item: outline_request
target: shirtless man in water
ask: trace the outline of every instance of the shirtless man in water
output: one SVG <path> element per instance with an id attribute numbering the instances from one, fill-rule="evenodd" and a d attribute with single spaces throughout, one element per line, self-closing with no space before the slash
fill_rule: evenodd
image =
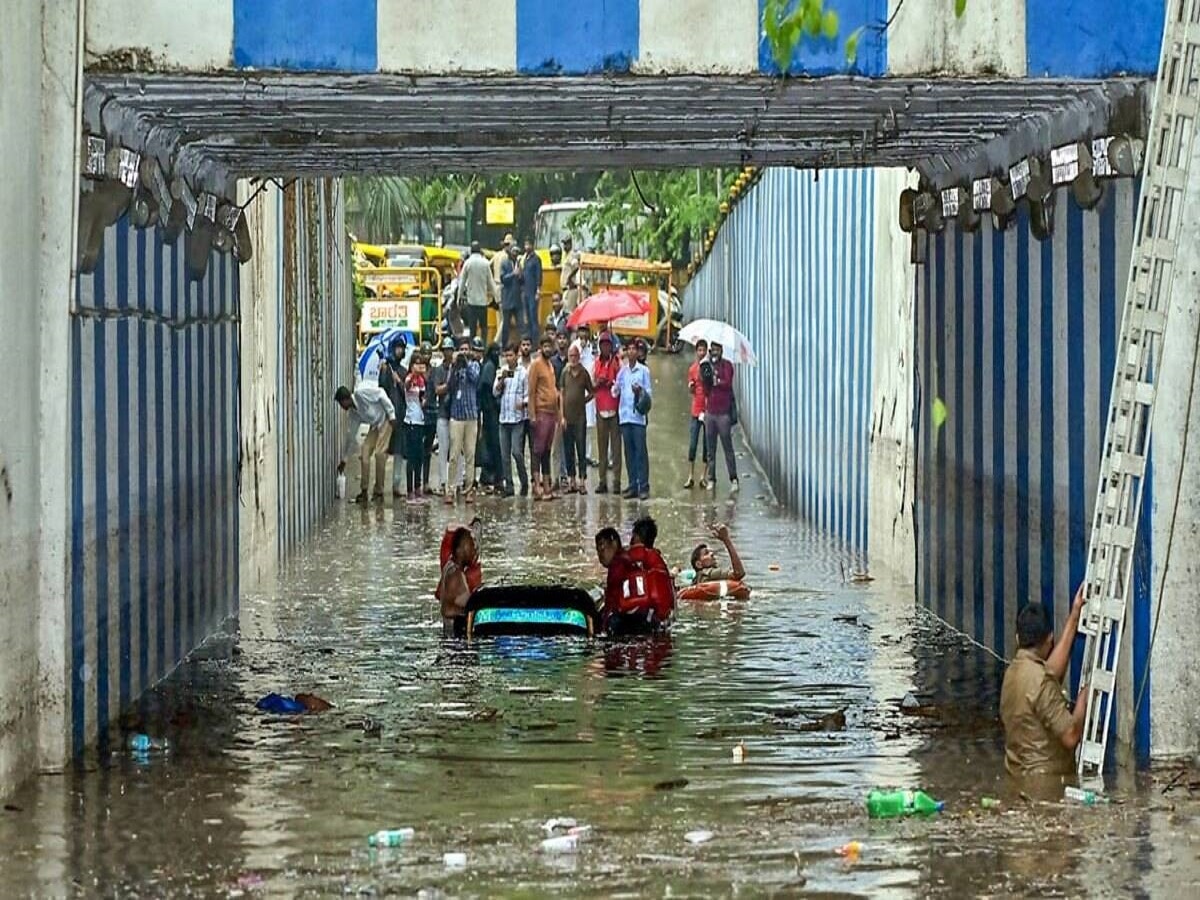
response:
<path id="1" fill-rule="evenodd" d="M 442 571 L 438 592 L 440 597 L 443 626 L 443 637 L 466 637 L 466 609 L 471 590 L 466 574 L 466 569 L 476 558 L 477 550 L 474 536 L 470 528 L 464 526 L 455 530 L 452 539 L 450 557 Z"/>

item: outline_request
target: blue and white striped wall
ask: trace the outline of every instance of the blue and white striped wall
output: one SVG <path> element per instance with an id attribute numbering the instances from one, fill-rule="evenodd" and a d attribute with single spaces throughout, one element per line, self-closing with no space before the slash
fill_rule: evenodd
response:
<path id="1" fill-rule="evenodd" d="M 240 556 L 267 553 L 280 559 L 302 542 L 330 509 L 341 428 L 331 393 L 351 369 L 354 326 L 344 239 L 344 204 L 336 181 L 295 182 L 277 199 L 277 245 L 255 246 L 278 272 L 272 297 L 242 296 L 240 270 L 231 256 L 213 253 L 204 279 L 192 281 L 185 275 L 183 240 L 167 243 L 158 229 L 135 230 L 125 218 L 109 229 L 96 271 L 78 278 L 78 309 L 71 315 L 69 357 L 70 378 L 69 719 L 71 745 L 77 754 L 105 733 L 118 714 L 238 611 Z M 278 529 L 262 533 L 275 543 L 270 547 L 241 547 L 239 498 L 241 414 L 239 385 L 242 367 L 255 367 L 254 347 L 244 356 L 239 333 L 243 304 L 270 303 L 277 316 L 278 367 L 270 373 L 276 421 L 265 433 L 274 446 Z"/>
<path id="2" fill-rule="evenodd" d="M 349 257 L 344 220 L 344 198 L 339 180 L 306 180 L 294 182 L 278 196 L 277 312 L 278 532 L 278 550 L 281 559 L 311 534 L 335 500 L 335 472 L 346 422 L 332 398 L 338 384 L 350 384 L 354 357 L 354 312 L 347 261 Z"/>
<path id="3" fill-rule="evenodd" d="M 238 348 L 236 319 L 239 308 L 238 272 L 231 257 L 213 253 L 205 278 L 194 282 L 185 275 L 183 240 L 165 244 L 158 229 L 137 230 L 124 218 L 107 231 L 101 260 L 92 274 L 78 276 L 78 308 L 72 312 L 67 364 L 70 368 L 69 698 L 71 743 L 76 753 L 103 733 L 119 711 L 165 674 L 237 609 Z"/>
<path id="4" fill-rule="evenodd" d="M 180 4 L 174 0 L 143 0 L 133 17 L 125 0 L 88 0 L 86 45 L 90 56 L 121 59 L 120 51 L 133 50 L 160 69 L 205 71 L 249 68 L 291 71 L 526 74 L 645 73 L 776 73 L 778 68 L 760 37 L 763 0 L 609 0 L 565 5 L 557 0 L 220 0 L 203 4 Z M 827 0 L 840 19 L 837 38 L 804 37 L 788 67 L 789 72 L 819 75 L 848 72 L 871 76 L 944 72 L 955 75 L 992 74 L 1091 78 L 1156 70 L 1164 0 L 1010 0 L 1001 12 L 975 2 L 957 19 L 950 0 Z M 860 28 L 857 57 L 847 59 L 845 39 Z M 1127 28 L 1106 27 L 1117 20 Z"/>
<path id="5" fill-rule="evenodd" d="M 749 442 L 781 501 L 855 549 L 868 551 L 870 493 L 869 464 L 873 379 L 878 173 L 873 170 L 832 170 L 820 172 L 770 168 L 734 208 L 717 236 L 712 252 L 685 291 L 685 320 L 708 317 L 730 322 L 745 333 L 758 353 L 758 367 L 738 366 L 736 378 L 740 418 Z"/>
<path id="6" fill-rule="evenodd" d="M 1083 577 L 1134 225 L 1136 192 L 1132 181 L 1118 181 L 1098 209 L 1087 213 L 1076 206 L 1065 189 L 1059 192 L 1056 227 L 1051 238 L 1041 243 L 1031 236 L 1025 211 L 1006 231 L 994 231 L 988 221 L 973 235 L 951 227 L 928 239 L 926 264 L 919 269 L 916 313 L 917 589 L 919 601 L 955 627 L 1007 658 L 1015 652 L 1015 615 L 1024 603 L 1039 600 L 1051 608 L 1060 626 Z M 1132 650 L 1122 671 L 1140 680 L 1147 662 L 1150 636 L 1150 529 L 1141 531 L 1128 631 Z M 1142 703 L 1135 731 L 1137 749 L 1149 752 L 1150 703 Z M 934 398 L 942 399 L 948 414 L 940 428 L 931 421 Z M 1148 519 L 1153 503 L 1152 474 L 1143 508 Z"/>

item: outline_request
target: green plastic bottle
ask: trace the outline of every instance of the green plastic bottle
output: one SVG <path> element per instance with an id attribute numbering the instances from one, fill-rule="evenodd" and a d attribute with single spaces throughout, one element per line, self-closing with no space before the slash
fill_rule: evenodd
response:
<path id="1" fill-rule="evenodd" d="M 929 815 L 939 812 L 943 809 L 944 803 L 935 800 L 922 791 L 885 791 L 873 790 L 868 796 L 866 803 L 870 818 L 891 818 L 916 814 Z"/>

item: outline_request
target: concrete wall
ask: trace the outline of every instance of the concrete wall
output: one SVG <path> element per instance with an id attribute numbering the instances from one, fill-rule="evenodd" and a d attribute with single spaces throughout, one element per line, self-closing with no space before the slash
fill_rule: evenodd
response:
<path id="1" fill-rule="evenodd" d="M 614 0 L 571 7 L 568 15 L 558 0 L 441 0 L 325 0 L 216 0 L 185 11 L 173 0 L 144 0 L 134 17 L 123 0 L 90 0 L 87 45 L 90 61 L 112 67 L 198 70 L 252 68 L 298 71 L 571 74 L 600 72 L 669 73 L 776 73 L 777 67 L 759 33 L 764 0 Z M 1003 3 L 970 2 L 963 18 L 956 18 L 950 0 L 908 0 L 887 30 L 880 27 L 903 0 L 838 0 L 828 6 L 839 14 L 839 34 L 835 39 L 804 37 L 787 69 L 814 76 L 848 72 L 871 76 L 925 72 L 1083 77 L 1154 71 L 1163 18 L 1163 0 L 1015 0 Z M 857 58 L 847 61 L 845 39 L 861 27 Z M 1130 23 L 1124 30 L 1105 26 L 1115 20 Z"/>
<path id="2" fill-rule="evenodd" d="M 1200 670 L 1196 667 L 1195 636 L 1200 614 L 1200 501 L 1194 487 L 1200 483 L 1200 441 L 1191 432 L 1200 428 L 1200 373 L 1198 367 L 1200 324 L 1200 201 L 1200 185 L 1193 180 L 1187 194 L 1168 328 L 1162 351 L 1153 436 L 1154 484 L 1150 505 L 1153 572 L 1151 603 L 1146 624 L 1151 630 L 1152 675 L 1142 703 L 1149 705 L 1152 745 L 1155 756 L 1193 756 L 1200 751 Z M 1193 147 L 1192 173 L 1200 170 L 1200 144 Z"/>
<path id="3" fill-rule="evenodd" d="M 71 375 L 69 445 L 71 453 L 70 660 L 72 745 L 77 753 L 105 731 L 115 716 L 237 611 L 238 272 L 234 258 L 213 251 L 204 279 L 192 281 L 185 272 L 183 241 L 165 242 L 159 228 L 137 230 L 124 218 L 106 231 L 103 253 L 93 273 L 79 276 L 79 304 L 72 314 L 68 364 Z"/>
<path id="4" fill-rule="evenodd" d="M 276 257 L 278 268 L 276 420 L 278 424 L 278 549 L 281 557 L 309 535 L 334 501 L 335 477 L 346 420 L 332 398 L 338 384 L 352 384 L 355 325 L 344 219 L 344 198 L 339 181 L 315 180 L 294 183 L 276 199 L 279 204 L 280 248 Z"/>
<path id="5" fill-rule="evenodd" d="M 37 0 L 14 0 L 5 4 L 0 39 L 0 204 L 7 214 L 0 218 L 0 356 L 5 362 L 8 399 L 0 405 L 0 795 L 35 767 L 61 767 L 66 756 L 64 720 L 67 455 L 67 313 L 73 294 L 74 189 L 77 154 L 78 17 L 76 3 L 43 4 Z"/>
<path id="6" fill-rule="evenodd" d="M 907 573 L 913 559 L 908 527 L 898 523 L 910 498 L 908 387 L 890 366 L 903 366 L 911 320 L 911 282 L 904 278 L 908 246 L 886 211 L 907 180 L 903 172 L 884 170 L 835 170 L 816 173 L 771 169 L 730 214 L 707 261 L 685 291 L 685 319 L 707 317 L 730 321 L 748 336 L 760 357 L 758 367 L 739 367 L 737 384 L 742 425 L 779 498 L 811 521 L 884 565 Z"/>

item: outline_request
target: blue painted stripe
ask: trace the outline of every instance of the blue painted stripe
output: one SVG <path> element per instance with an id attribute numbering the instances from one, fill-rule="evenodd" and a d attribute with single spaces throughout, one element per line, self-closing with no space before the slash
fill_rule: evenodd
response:
<path id="1" fill-rule="evenodd" d="M 1159 0 L 1042 0 L 1025 4 L 1027 68 L 1030 77 L 1067 77 L 1096 78 L 1128 73 L 1153 76 L 1157 70 L 1164 26 L 1164 1 Z M 1131 27 L 1113 27 L 1121 23 Z"/>
<path id="2" fill-rule="evenodd" d="M 937 547 L 932 530 L 933 480 L 933 450 L 927 410 L 932 402 L 931 391 L 924 388 L 928 385 L 932 389 L 933 379 L 931 368 L 932 323 L 932 289 L 933 237 L 925 232 L 920 238 L 924 243 L 925 263 L 922 267 L 922 287 L 919 320 L 921 339 L 919 365 L 915 379 L 913 420 L 914 424 L 914 437 L 918 450 L 920 480 L 917 491 L 921 512 L 920 525 L 916 537 L 918 565 L 923 569 L 921 576 L 921 601 L 926 608 L 933 609 L 932 574 L 937 563 Z"/>
<path id="3" fill-rule="evenodd" d="M 1018 610 L 1030 601 L 1030 582 L 1028 540 L 1031 526 L 1028 513 L 1028 501 L 1030 485 L 1030 447 L 1029 428 L 1023 427 L 1017 430 L 1015 470 L 1015 486 L 1017 515 L 1016 566 L 1017 582 L 1016 587 Z M 1016 373 L 1029 373 L 1030 340 L 1029 321 L 1029 243 L 1031 239 L 1027 214 L 1023 211 L 1014 224 L 1017 248 L 1017 272 Z M 1018 377 L 1016 396 L 1016 424 L 1029 422 L 1029 394 L 1022 379 Z"/>
<path id="4" fill-rule="evenodd" d="M 167 350 L 164 340 L 165 329 L 161 326 L 154 326 L 154 397 L 155 415 L 154 452 L 155 476 L 155 551 L 156 570 L 154 582 L 155 631 L 154 638 L 155 665 L 152 671 L 154 679 L 165 673 L 167 619 L 165 607 L 168 588 L 168 578 L 166 564 L 166 549 L 168 545 L 166 461 L 167 456 L 166 431 L 164 422 L 166 385 L 165 360 Z M 161 312 L 165 307 L 163 266 L 167 257 L 161 231 L 155 230 L 155 258 L 153 282 L 155 308 Z"/>
<path id="5" fill-rule="evenodd" d="M 1052 241 L 1048 239 L 1040 243 L 1041 267 L 1041 312 L 1042 334 L 1039 341 L 1041 353 L 1040 415 L 1041 419 L 1040 482 L 1041 518 L 1039 535 L 1042 543 L 1040 582 L 1040 598 L 1053 618 L 1056 598 L 1055 579 L 1055 466 L 1056 450 L 1054 441 L 1056 403 L 1054 373 L 1055 340 L 1053 330 L 1055 301 L 1054 288 L 1054 276 L 1055 264 Z"/>
<path id="6" fill-rule="evenodd" d="M 96 664 L 93 674 L 95 685 L 97 734 L 104 735 L 107 731 L 109 707 L 109 604 L 108 515 L 108 465 L 107 442 L 108 419 L 106 410 L 107 374 L 105 330 L 96 326 L 93 330 L 93 425 L 95 445 L 93 451 L 95 486 L 94 538 L 93 549 L 96 575 L 94 605 Z M 98 307 L 104 305 L 105 282 L 103 269 L 97 266 L 95 283 Z"/>
<path id="7" fill-rule="evenodd" d="M 976 376 L 972 397 L 967 399 L 972 405 L 974 435 L 972 461 L 971 495 L 974 500 L 973 521 L 974 528 L 971 543 L 972 558 L 977 560 L 974 583 L 968 586 L 972 596 L 974 631 L 975 640 L 982 643 L 985 636 L 985 604 L 983 568 L 986 564 L 985 558 L 984 523 L 985 469 L 983 435 L 985 387 L 982 380 L 991 374 L 983 370 L 984 347 L 987 324 L 984 319 L 984 235 L 981 229 L 972 236 L 972 251 L 975 261 L 973 269 L 973 358 Z"/>
<path id="8" fill-rule="evenodd" d="M 183 485 L 180 478 L 183 470 L 184 448 L 190 437 L 186 432 L 187 422 L 181 420 L 180 411 L 180 361 L 179 344 L 182 339 L 178 333 L 172 332 L 169 337 L 170 368 L 168 397 L 172 411 L 173 431 L 168 442 L 172 459 L 170 490 L 172 506 L 172 519 L 171 538 L 173 546 L 171 580 L 171 638 L 169 663 L 164 659 L 163 671 L 169 671 L 172 662 L 180 659 L 182 650 L 182 611 L 185 586 L 183 578 L 186 562 L 183 557 L 185 523 L 183 516 Z M 171 303 L 177 314 L 180 303 L 180 240 L 170 244 L 171 286 Z"/>
<path id="9" fill-rule="evenodd" d="M 517 67 L 520 72 L 543 75 L 606 72 L 627 72 L 637 58 L 640 40 L 640 3 L 636 0 L 602 0 L 573 7 L 566 16 L 560 0 L 516 0 L 517 36 Z"/>
<path id="10" fill-rule="evenodd" d="M 140 507 L 138 517 L 138 594 L 139 623 L 137 639 L 138 651 L 137 693 L 149 686 L 149 624 L 150 560 L 154 552 L 149 543 L 150 504 L 148 438 L 146 425 L 148 417 L 148 380 L 147 369 L 150 363 L 147 335 L 148 324 L 139 321 L 137 332 L 137 390 L 139 420 L 136 430 L 138 461 L 138 494 Z M 153 279 L 147 275 L 147 231 L 139 228 L 137 235 L 138 307 L 147 310 L 148 283 Z"/>
<path id="11" fill-rule="evenodd" d="M 1068 377 L 1067 389 L 1068 407 L 1069 471 L 1068 500 L 1069 518 L 1068 584 L 1072 592 L 1085 576 L 1088 542 L 1092 510 L 1085 495 L 1087 474 L 1085 468 L 1096 463 L 1085 458 L 1085 417 L 1089 413 L 1088 390 L 1084 377 L 1085 332 L 1084 327 L 1084 213 L 1075 203 L 1068 203 L 1066 219 L 1067 236 L 1067 329 L 1066 342 Z M 1073 650 L 1072 683 L 1077 685 L 1083 642 L 1079 641 Z M 1098 348 L 1086 348 L 1088 353 L 1095 353 Z M 1071 597 L 1062 597 L 1063 603 L 1068 603 Z"/>
<path id="12" fill-rule="evenodd" d="M 85 586 L 83 458 L 83 432 L 80 426 L 83 421 L 82 338 L 82 321 L 77 317 L 73 317 L 70 324 L 71 392 L 71 418 L 74 425 L 70 433 L 71 548 L 70 597 L 71 657 L 69 693 L 71 705 L 71 743 L 73 755 L 83 751 L 86 738 L 83 669 L 85 658 Z"/>
<path id="13" fill-rule="evenodd" d="M 130 469 L 129 448 L 130 438 L 129 391 L 129 319 L 123 319 L 116 322 L 117 350 L 117 390 L 114 397 L 117 407 L 118 551 L 118 640 L 120 657 L 118 663 L 118 693 L 120 708 L 125 708 L 131 700 L 131 656 L 132 648 L 131 615 L 132 592 L 131 587 L 131 552 Z M 127 256 L 120 256 L 118 272 L 127 268 Z M 128 226 L 118 228 L 118 233 L 125 232 Z"/>
<path id="14" fill-rule="evenodd" d="M 234 64 L 239 67 L 303 71 L 375 72 L 377 68 L 377 0 L 321 0 L 320 4 L 305 0 L 233 0 Z M 482 37 L 486 40 L 486 24 L 480 23 Z"/>
<path id="15" fill-rule="evenodd" d="M 181 335 L 183 358 L 182 395 L 173 392 L 177 408 L 182 410 L 183 427 L 175 430 L 183 439 L 183 464 L 179 477 L 184 499 L 182 530 L 184 543 L 182 560 L 177 560 L 176 565 L 182 568 L 183 594 L 183 635 L 174 657 L 176 663 L 190 647 L 194 646 L 195 624 L 196 577 L 195 530 L 197 520 L 195 482 L 195 450 L 197 443 L 197 422 L 194 414 L 197 359 L 193 352 L 195 331 L 189 327 Z M 189 280 L 186 292 L 188 310 L 192 309 L 194 283 Z"/>
<path id="16" fill-rule="evenodd" d="M 1005 244 L 1002 232 L 994 230 L 991 234 L 992 248 L 992 286 L 993 294 L 992 337 L 992 387 L 991 396 L 993 475 L 993 503 L 994 519 L 990 525 L 992 529 L 994 594 L 986 600 L 993 606 L 993 632 L 996 652 L 1003 657 L 1009 628 L 1005 613 L 1005 601 L 1006 594 L 1004 542 L 1008 473 L 1005 447 L 1006 431 L 1005 399 L 1007 374 L 1005 360 L 1005 335 L 1009 326 L 1005 314 L 1006 297 Z M 990 221 L 985 228 L 991 229 Z"/>

